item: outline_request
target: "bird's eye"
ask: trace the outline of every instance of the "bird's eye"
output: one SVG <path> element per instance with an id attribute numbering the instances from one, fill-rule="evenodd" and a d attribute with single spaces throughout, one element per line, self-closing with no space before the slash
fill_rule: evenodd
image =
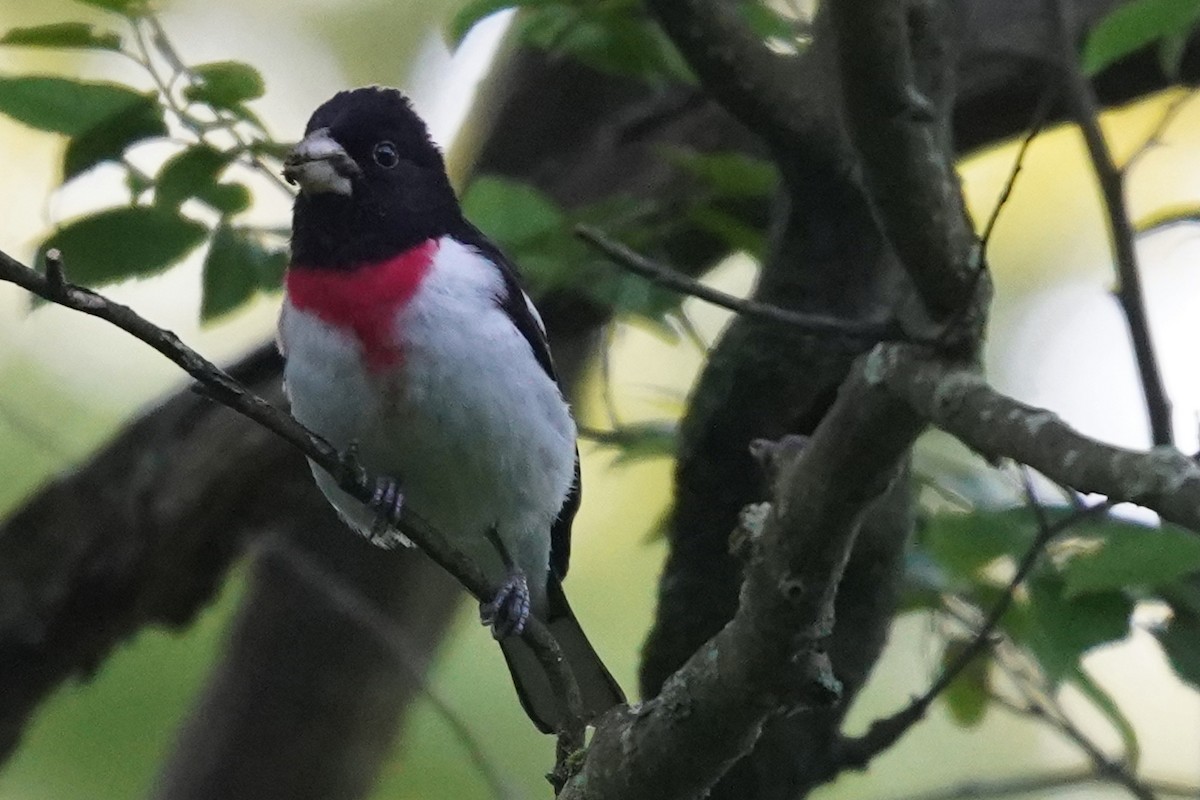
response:
<path id="1" fill-rule="evenodd" d="M 399 162 L 399 156 L 395 145 L 388 141 L 383 141 L 374 146 L 373 157 L 376 163 L 380 166 L 389 169 L 394 168 Z"/>

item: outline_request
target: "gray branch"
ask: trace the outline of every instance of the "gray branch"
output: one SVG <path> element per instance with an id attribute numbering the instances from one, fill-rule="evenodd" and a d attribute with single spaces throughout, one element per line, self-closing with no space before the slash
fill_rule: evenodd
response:
<path id="1" fill-rule="evenodd" d="M 750 526 L 750 552 L 739 607 L 732 620 L 667 680 L 658 695 L 636 707 L 617 710 L 600 720 L 581 773 L 568 784 L 561 797 L 576 800 L 608 798 L 669 800 L 703 796 L 735 760 L 751 750 L 766 721 L 779 714 L 827 705 L 839 698 L 838 684 L 832 680 L 826 648 L 833 629 L 836 592 L 868 505 L 905 474 L 906 453 L 925 423 L 897 402 L 887 389 L 856 369 L 831 410 L 805 445 L 800 439 L 787 440 L 779 462 L 772 509 L 760 533 Z"/>
<path id="2" fill-rule="evenodd" d="M 910 347 L 883 345 L 873 353 L 871 369 L 917 413 L 989 459 L 1008 458 L 1038 470 L 1056 482 L 1082 492 L 1105 494 L 1112 502 L 1131 502 L 1157 512 L 1164 519 L 1200 533 L 1200 464 L 1172 446 L 1157 446 L 1148 451 L 1137 451 L 1101 443 L 1076 431 L 1051 411 L 1026 405 L 993 390 L 974 365 L 949 363 L 925 357 Z"/>

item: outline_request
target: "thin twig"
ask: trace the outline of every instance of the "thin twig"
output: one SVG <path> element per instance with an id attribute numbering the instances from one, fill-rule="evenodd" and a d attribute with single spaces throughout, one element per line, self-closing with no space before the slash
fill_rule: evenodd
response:
<path id="1" fill-rule="evenodd" d="M 1140 451 L 1103 444 L 1076 431 L 1050 410 L 1025 405 L 994 390 L 974 364 L 946 362 L 906 345 L 877 345 L 871 355 L 870 371 L 930 423 L 951 434 L 987 459 L 1009 458 L 1032 467 L 1055 482 L 1081 492 L 1103 494 L 1114 502 L 1131 502 L 1159 513 L 1163 519 L 1200 533 L 1200 467 L 1192 457 L 1168 445 Z"/>
<path id="2" fill-rule="evenodd" d="M 1094 769 L 1076 769 L 987 780 L 971 781 L 952 786 L 895 797 L 894 800 L 979 800 L 983 798 L 1000 798 L 1071 787 L 1104 780 Z"/>
<path id="3" fill-rule="evenodd" d="M 1194 92 L 1182 89 L 1180 94 L 1171 100 L 1153 129 L 1147 137 L 1134 152 L 1130 154 L 1120 168 L 1121 175 L 1127 176 L 1140 160 L 1152 150 L 1163 144 L 1163 137 L 1171 124 L 1182 110 L 1185 104 L 1195 96 Z"/>
<path id="4" fill-rule="evenodd" d="M 1074 787 L 1092 783 L 1111 783 L 1111 779 L 1093 768 L 1076 769 L 1007 777 L 990 780 L 971 781 L 952 786 L 892 798 L 892 800 L 982 800 L 986 798 L 999 798 L 1045 792 L 1050 790 Z M 1193 786 L 1160 779 L 1147 779 L 1142 783 L 1162 796 L 1185 798 L 1195 798 L 1200 796 L 1200 786 Z"/>
<path id="5" fill-rule="evenodd" d="M 743 315 L 788 325 L 810 334 L 869 341 L 913 341 L 912 337 L 907 337 L 896 323 L 863 322 L 824 315 L 801 313 L 751 299 L 742 299 L 709 287 L 698 281 L 644 257 L 590 226 L 580 225 L 575 228 L 576 235 L 610 258 L 616 264 L 665 288 L 700 299 Z"/>
<path id="6" fill-rule="evenodd" d="M 1000 622 L 1011 606 L 1018 588 L 1031 572 L 1045 548 L 1055 536 L 1085 519 L 1107 511 L 1112 505 L 1106 501 L 1074 513 L 1050 525 L 1040 511 L 1036 512 L 1040 531 L 1022 557 L 1006 588 L 970 641 L 928 689 L 902 710 L 873 722 L 865 734 L 860 737 L 845 739 L 837 748 L 836 757 L 839 769 L 862 769 L 875 757 L 889 748 L 927 714 L 930 706 L 976 658 L 991 646 L 993 634 Z M 1035 500 L 1034 509 L 1041 509 Z"/>
<path id="7" fill-rule="evenodd" d="M 507 800 L 518 796 L 511 784 L 499 774 L 468 725 L 438 692 L 434 691 L 424 676 L 425 671 L 419 664 L 421 660 L 404 637 L 402 629 L 373 603 L 355 586 L 324 567 L 315 559 L 280 537 L 271 537 L 256 548 L 285 564 L 290 571 L 322 596 L 335 608 L 382 644 L 394 662 L 417 682 L 422 692 L 466 751 L 471 762 L 479 772 L 495 797 Z"/>
<path id="8" fill-rule="evenodd" d="M 1048 723 L 1079 747 L 1092 763 L 1098 778 L 1119 784 L 1140 800 L 1158 800 L 1155 792 L 1148 784 L 1141 781 L 1120 763 L 1112 760 L 1073 723 L 1064 715 L 1052 713 L 1040 700 L 1026 696 L 1026 706 L 1015 703 L 995 695 L 992 699 L 995 704 L 1013 713 Z"/>
<path id="9" fill-rule="evenodd" d="M 185 344 L 172 332 L 159 328 L 128 308 L 88 289 L 65 283 L 56 287 L 51 280 L 0 251 L 0 280 L 11 282 L 51 302 L 105 320 L 159 351 L 204 386 L 209 397 L 254 421 L 284 439 L 336 479 L 339 487 L 364 504 L 371 503 L 376 481 L 349 454 L 341 453 L 287 414 L 262 399 Z M 580 690 L 556 640 L 541 621 L 531 617 L 522 637 L 539 659 L 556 694 L 564 706 L 563 728 L 559 733 L 559 753 L 576 752 L 584 746 L 584 728 Z M 406 509 L 396 527 L 480 600 L 492 598 L 497 589 L 478 566 L 417 515 Z"/>
<path id="10" fill-rule="evenodd" d="M 193 134 L 200 143 L 209 143 L 209 134 L 213 129 L 225 130 L 236 142 L 236 149 L 247 153 L 247 160 L 242 164 L 264 176 L 274 185 L 291 197 L 295 192 L 282 178 L 278 171 L 270 168 L 250 147 L 235 128 L 236 122 L 218 117 L 214 125 L 194 117 L 175 97 L 174 87 L 180 78 L 193 79 L 192 75 L 171 43 L 166 31 L 156 16 L 150 14 L 130 21 L 141 57 L 135 59 L 148 73 L 165 105 L 175 116 L 183 127 Z M 154 59 L 141 26 L 140 21 L 145 21 L 152 31 L 158 51 L 171 68 L 172 73 L 169 79 L 164 79 L 154 64 Z"/>
<path id="11" fill-rule="evenodd" d="M 1135 244 L 1135 234 L 1127 208 L 1123 172 L 1116 166 L 1098 120 L 1099 108 L 1095 92 L 1081 70 L 1075 45 L 1074 30 L 1064 0 L 1045 0 L 1061 50 L 1064 90 L 1071 112 L 1083 136 L 1102 194 L 1119 282 L 1116 294 L 1128 325 L 1143 390 L 1153 443 L 1157 445 L 1170 445 L 1173 440 L 1170 402 L 1164 387 L 1153 344 L 1142 290 Z"/>
<path id="12" fill-rule="evenodd" d="M 1057 96 L 1057 91 L 1048 88 L 1040 97 L 1032 117 L 1029 128 L 1017 152 L 1011 171 L 983 230 L 980 240 L 980 247 L 985 256 L 994 230 L 1002 211 L 1010 198 L 1018 178 L 1023 169 L 1024 161 L 1033 142 L 1041 132 L 1047 119 L 1050 107 Z"/>

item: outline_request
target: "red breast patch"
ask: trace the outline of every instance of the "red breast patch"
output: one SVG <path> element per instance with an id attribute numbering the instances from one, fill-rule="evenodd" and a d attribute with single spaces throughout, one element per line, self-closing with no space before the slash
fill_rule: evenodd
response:
<path id="1" fill-rule="evenodd" d="M 413 297 L 429 269 L 438 248 L 438 240 L 431 239 L 392 258 L 347 269 L 314 268 L 292 263 L 286 274 L 285 284 L 288 297 L 295 308 L 308 311 L 333 326 L 353 334 L 363 348 L 363 359 L 371 371 L 380 370 L 401 361 L 402 353 L 393 331 L 395 313 Z"/>

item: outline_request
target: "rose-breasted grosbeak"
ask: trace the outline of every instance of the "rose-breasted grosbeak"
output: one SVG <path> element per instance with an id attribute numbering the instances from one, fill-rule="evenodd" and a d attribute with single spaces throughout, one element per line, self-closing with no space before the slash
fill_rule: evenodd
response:
<path id="1" fill-rule="evenodd" d="M 500 642 L 523 706 L 542 731 L 553 731 L 562 715 L 541 664 L 518 636 L 530 613 L 547 622 L 579 681 L 587 713 L 594 718 L 625 698 L 591 646 L 566 602 L 560 583 L 567 572 L 571 525 L 581 497 L 575 426 L 556 379 L 542 323 L 503 254 L 463 217 L 440 153 L 404 95 L 393 89 L 367 88 L 339 93 L 317 109 L 285 165 L 285 176 L 301 188 L 294 207 L 292 253 L 279 329 L 288 395 L 296 418 L 340 448 L 354 447 L 363 466 L 395 480 L 381 485 L 371 508 L 342 493 L 329 474 L 314 465 L 316 483 L 350 526 L 385 547 L 404 540 L 385 523 L 404 503 L 472 557 L 503 589 L 480 612 Z"/>

